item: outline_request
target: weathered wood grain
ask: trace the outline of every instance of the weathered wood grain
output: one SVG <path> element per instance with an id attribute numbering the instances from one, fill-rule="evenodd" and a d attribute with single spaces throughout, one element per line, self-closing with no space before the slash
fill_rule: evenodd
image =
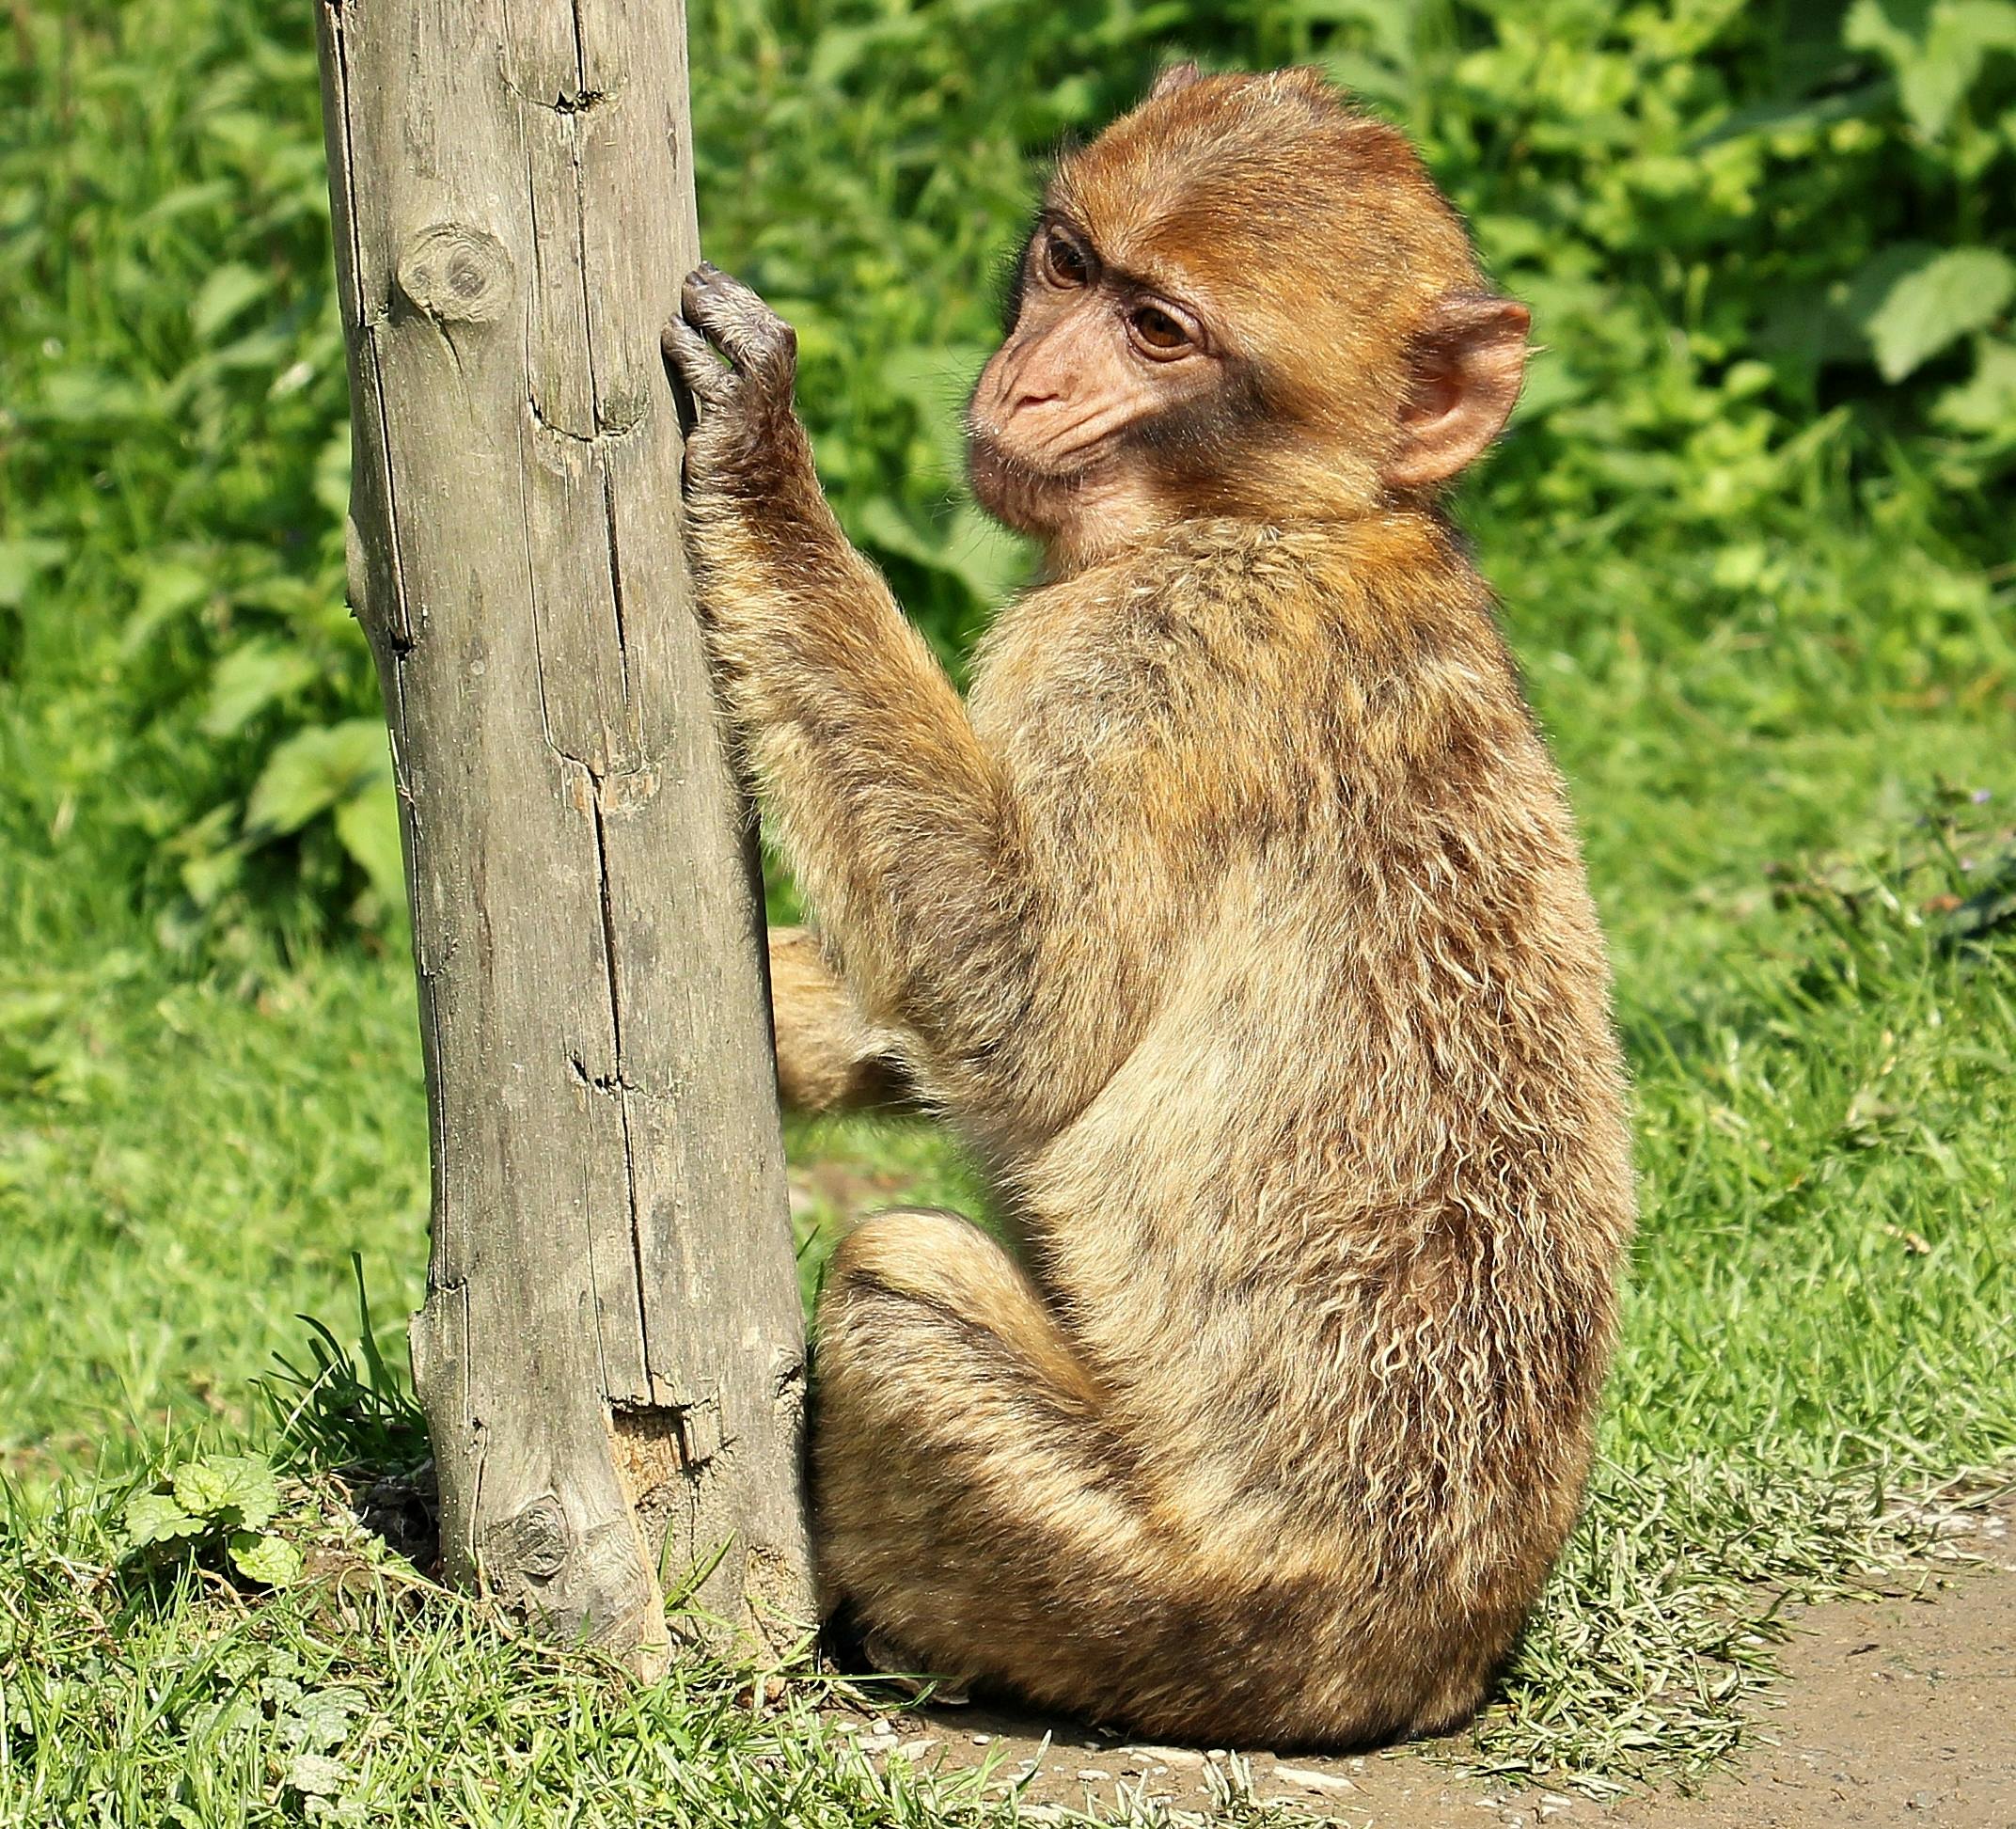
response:
<path id="1" fill-rule="evenodd" d="M 760 900 L 745 808 L 722 747 L 679 551 L 679 436 L 656 336 L 698 252 L 680 0 L 321 0 L 322 61 L 339 276 L 354 410 L 351 592 L 379 662 L 402 809 L 432 1121 L 434 1203 L 428 1301 L 411 1331 L 417 1381 L 434 1436 L 449 1569 L 528 1610 L 558 1635 L 606 1643 L 648 1668 L 667 1646 L 658 1569 L 672 1586 L 726 1549 L 698 1591 L 706 1609 L 771 1642 L 801 1632 L 812 1611 L 798 1473 L 804 1355 L 770 1055 Z"/>

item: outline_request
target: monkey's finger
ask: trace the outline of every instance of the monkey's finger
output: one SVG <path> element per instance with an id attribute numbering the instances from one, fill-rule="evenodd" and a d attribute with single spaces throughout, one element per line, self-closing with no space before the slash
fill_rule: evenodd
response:
<path id="1" fill-rule="evenodd" d="M 795 371 L 795 332 L 751 290 L 709 263 L 703 263 L 686 277 L 682 294 L 683 315 L 732 360 L 738 369 L 773 386 L 789 385 Z"/>
<path id="2" fill-rule="evenodd" d="M 696 409 L 720 405 L 729 399 L 734 377 L 700 331 L 683 318 L 674 318 L 666 324 L 661 334 L 661 349 L 675 384 L 675 402 L 679 410 L 683 434 L 690 434 L 698 416 Z"/>

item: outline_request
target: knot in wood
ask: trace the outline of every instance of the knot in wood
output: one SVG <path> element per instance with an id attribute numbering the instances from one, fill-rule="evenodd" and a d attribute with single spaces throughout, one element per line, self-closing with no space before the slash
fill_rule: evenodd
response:
<path id="1" fill-rule="evenodd" d="M 410 240 L 399 262 L 396 276 L 400 290 L 417 309 L 431 317 L 447 322 L 482 323 L 493 322 L 502 314 L 511 295 L 512 266 L 502 243 L 484 230 L 459 224 L 437 224 L 420 230 Z"/>
<path id="2" fill-rule="evenodd" d="M 545 1582 L 558 1573 L 574 1547 L 573 1535 L 558 1497 L 548 1492 L 515 1515 L 496 1524 L 487 1531 L 488 1561 L 502 1572 L 536 1582 Z"/>

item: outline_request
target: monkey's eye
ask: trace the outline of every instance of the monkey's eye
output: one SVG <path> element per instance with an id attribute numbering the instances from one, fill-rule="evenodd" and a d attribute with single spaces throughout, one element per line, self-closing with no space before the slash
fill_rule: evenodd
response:
<path id="1" fill-rule="evenodd" d="M 1042 264 L 1045 276 L 1051 284 L 1061 288 L 1073 290 L 1084 287 L 1091 279 L 1091 264 L 1085 253 L 1064 236 L 1052 231 L 1046 239 L 1042 252 Z"/>
<path id="2" fill-rule="evenodd" d="M 1158 359 L 1169 359 L 1186 353 L 1192 346 L 1193 339 L 1189 329 L 1169 312 L 1152 305 L 1139 305 L 1128 315 L 1128 325 L 1136 342 L 1145 353 Z"/>

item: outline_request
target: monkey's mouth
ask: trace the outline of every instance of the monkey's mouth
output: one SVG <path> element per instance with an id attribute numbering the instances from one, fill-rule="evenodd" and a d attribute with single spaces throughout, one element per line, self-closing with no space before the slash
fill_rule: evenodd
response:
<path id="1" fill-rule="evenodd" d="M 1049 473 L 1005 450 L 999 440 L 976 428 L 969 434 L 967 469 L 974 497 L 983 507 L 1013 529 L 1038 534 L 1057 524 L 1060 497 L 1068 492 L 1071 479 Z"/>
<path id="2" fill-rule="evenodd" d="M 1069 504 L 1098 468 L 1108 438 L 1103 435 L 1076 445 L 1060 454 L 1038 457 L 1007 449 L 1003 441 L 987 428 L 971 422 L 968 435 L 968 473 L 974 495 L 983 507 L 1009 526 L 1024 532 L 1043 532 L 1054 527 L 1068 512 Z"/>

